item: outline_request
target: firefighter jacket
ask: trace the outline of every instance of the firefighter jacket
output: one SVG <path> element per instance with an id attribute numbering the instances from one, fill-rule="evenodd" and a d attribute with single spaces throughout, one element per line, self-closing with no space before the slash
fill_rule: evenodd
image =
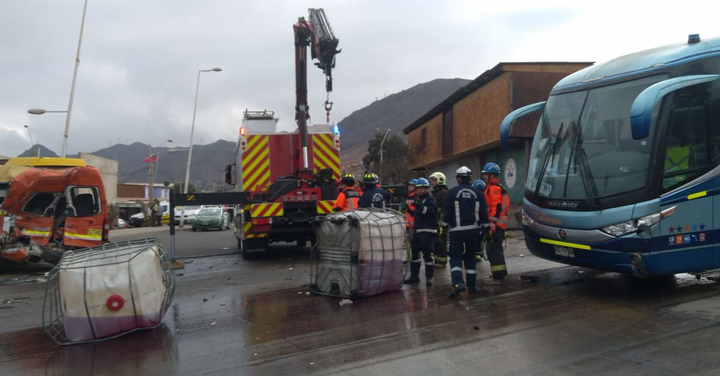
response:
<path id="1" fill-rule="evenodd" d="M 358 208 L 358 201 L 360 196 L 354 188 L 355 187 L 346 187 L 339 193 L 334 205 L 333 210 L 337 212 L 349 210 L 353 210 Z"/>
<path id="2" fill-rule="evenodd" d="M 445 226 L 449 225 L 451 232 L 467 230 L 478 230 L 488 224 L 488 211 L 486 202 L 483 193 L 469 183 L 462 183 L 448 191 L 444 207 L 444 217 L 442 225 Z"/>
<path id="3" fill-rule="evenodd" d="M 505 230 L 507 228 L 509 204 L 509 197 L 506 190 L 500 185 L 498 178 L 493 178 L 488 183 L 485 192 L 485 196 L 488 208 L 488 215 L 490 222 L 491 231 L 494 231 L 496 227 Z"/>
<path id="4" fill-rule="evenodd" d="M 414 215 L 414 210 L 416 206 L 417 196 L 416 192 L 412 191 L 407 193 L 405 204 L 406 208 L 405 217 L 406 227 L 413 227 Z"/>
<path id="5" fill-rule="evenodd" d="M 371 188 L 364 191 L 362 195 L 359 199 L 358 204 L 360 208 L 368 208 L 372 207 L 379 208 L 385 208 L 385 201 L 390 199 L 390 195 L 389 192 L 377 186 Z"/>
<path id="6" fill-rule="evenodd" d="M 435 200 L 429 193 L 419 196 L 417 203 L 415 204 L 414 219 L 415 232 L 418 233 L 424 232 L 436 234 L 437 232 L 437 206 Z"/>
<path id="7" fill-rule="evenodd" d="M 433 189 L 432 194 L 436 202 L 438 209 L 438 219 L 437 224 L 439 228 L 443 219 L 445 202 L 448 190 L 448 187 L 445 185 L 438 185 Z"/>

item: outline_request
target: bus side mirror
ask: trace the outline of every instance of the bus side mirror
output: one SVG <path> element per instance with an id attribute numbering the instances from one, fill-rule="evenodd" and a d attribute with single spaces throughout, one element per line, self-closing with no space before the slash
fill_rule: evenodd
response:
<path id="1" fill-rule="evenodd" d="M 656 105 L 666 96 L 672 92 L 692 86 L 711 82 L 720 78 L 718 74 L 700 75 L 683 76 L 670 79 L 659 82 L 650 86 L 641 92 L 635 99 L 631 108 L 631 130 L 633 139 L 637 140 L 646 138 L 649 134 L 653 111 Z"/>
<path id="2" fill-rule="evenodd" d="M 545 106 L 546 102 L 540 102 L 525 106 L 514 111 L 507 115 L 503 120 L 500 126 L 500 140 L 502 149 L 506 149 L 509 145 L 509 140 L 512 130 L 512 125 L 519 119 L 527 115 L 543 110 Z"/>

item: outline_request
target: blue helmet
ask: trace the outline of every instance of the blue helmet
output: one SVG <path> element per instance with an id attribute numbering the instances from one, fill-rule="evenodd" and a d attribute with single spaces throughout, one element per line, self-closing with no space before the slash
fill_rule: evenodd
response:
<path id="1" fill-rule="evenodd" d="M 482 173 L 498 174 L 500 174 L 500 167 L 495 163 L 491 162 L 486 164 L 483 168 Z"/>
<path id="2" fill-rule="evenodd" d="M 417 179 L 416 180 L 415 186 L 418 187 L 429 187 L 430 185 L 428 180 L 422 177 Z"/>
<path id="3" fill-rule="evenodd" d="M 407 184 L 409 185 L 413 185 L 414 187 L 417 183 L 417 179 L 413 179 Z"/>
<path id="4" fill-rule="evenodd" d="M 486 187 L 486 183 L 483 180 L 479 179 L 477 180 L 475 180 L 472 185 L 482 191 L 484 191 Z"/>

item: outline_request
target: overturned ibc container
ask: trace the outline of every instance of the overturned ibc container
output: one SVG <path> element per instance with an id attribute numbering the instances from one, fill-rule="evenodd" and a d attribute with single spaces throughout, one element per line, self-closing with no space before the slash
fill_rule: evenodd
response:
<path id="1" fill-rule="evenodd" d="M 327 215 L 314 221 L 317 244 L 313 250 L 311 267 L 312 281 L 311 289 L 313 293 L 347 298 L 365 297 L 400 288 L 406 275 L 409 248 L 406 237 L 404 215 L 392 210 L 363 209 Z"/>
<path id="2" fill-rule="evenodd" d="M 59 263 L 50 272 L 43 307 L 43 325 L 47 333 L 59 344 L 83 343 L 113 338 L 136 330 L 155 327 L 159 325 L 173 298 L 175 282 L 170 258 L 156 239 L 140 239 L 126 242 L 110 243 L 100 246 L 65 253 Z"/>

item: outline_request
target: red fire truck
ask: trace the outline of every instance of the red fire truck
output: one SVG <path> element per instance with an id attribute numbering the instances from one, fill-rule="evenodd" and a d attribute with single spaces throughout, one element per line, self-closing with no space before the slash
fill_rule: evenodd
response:
<path id="1" fill-rule="evenodd" d="M 307 47 L 311 47 L 311 57 L 318 60 L 315 65 L 322 69 L 326 77 L 326 89 L 328 96 L 324 106 L 329 118 L 332 103 L 329 99 L 329 94 L 332 90 L 332 69 L 335 65 L 335 55 L 341 51 L 337 49 L 339 40 L 335 37 L 322 9 L 309 9 L 309 21 L 302 16 L 294 26 L 295 44 L 296 100 L 296 119 L 297 129 L 293 132 L 282 132 L 277 129 L 277 120 L 272 111 L 245 111 L 239 138 L 235 164 L 229 165 L 226 171 L 226 182 L 235 185 L 235 191 L 247 193 L 248 201 L 236 206 L 234 219 L 238 244 L 245 258 L 259 252 L 264 252 L 272 242 L 296 242 L 300 247 L 315 239 L 311 221 L 315 216 L 330 213 L 337 194 L 336 180 L 340 178 L 339 147 L 339 126 L 327 124 L 308 126 L 307 79 Z"/>
<path id="2" fill-rule="evenodd" d="M 275 128 L 277 120 L 272 111 L 245 111 L 237 149 L 234 180 L 236 190 L 248 193 L 249 201 L 235 208 L 235 228 L 238 245 L 246 258 L 252 253 L 265 251 L 271 242 L 295 242 L 301 247 L 313 240 L 313 230 L 310 222 L 315 216 L 330 213 L 337 194 L 336 179 L 340 177 L 339 160 L 339 132 L 336 126 L 324 124 L 308 127 L 307 169 L 303 163 L 301 155 L 302 146 L 299 133 L 278 132 Z"/>

